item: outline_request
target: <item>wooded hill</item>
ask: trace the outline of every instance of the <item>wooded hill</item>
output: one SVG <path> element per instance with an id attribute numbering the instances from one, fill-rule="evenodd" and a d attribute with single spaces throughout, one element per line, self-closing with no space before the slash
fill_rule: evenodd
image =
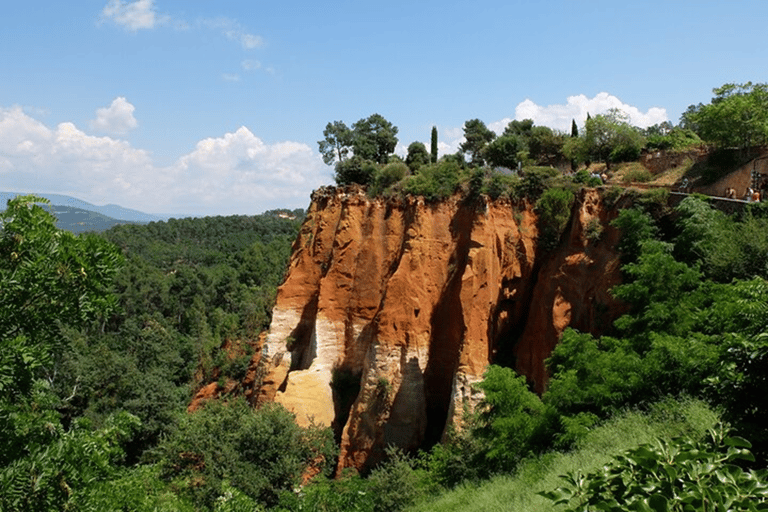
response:
<path id="1" fill-rule="evenodd" d="M 768 510 L 768 403 L 768 211 L 762 203 L 746 205 L 741 214 L 728 216 L 710 206 L 705 198 L 692 196 L 670 209 L 663 191 L 639 192 L 615 187 L 602 190 L 607 204 L 623 204 L 613 225 L 621 231 L 624 282 L 613 291 L 629 309 L 599 337 L 567 329 L 548 362 L 550 381 L 546 392 L 539 396 L 508 368 L 491 365 L 481 386 L 485 403 L 467 422 L 467 427 L 427 453 L 405 454 L 390 450 L 388 460 L 368 475 L 333 475 L 336 450 L 331 430 L 298 427 L 285 409 L 270 404 L 256 409 L 233 393 L 188 415 L 186 407 L 197 384 L 212 379 L 242 376 L 251 358 L 247 348 L 268 324 L 276 287 L 280 282 L 301 220 L 275 215 L 176 220 L 114 227 L 102 234 L 74 235 L 56 228 L 54 218 L 31 197 L 11 200 L 1 218 L 0 250 L 0 510 L 54 510 L 399 510 L 411 507 L 436 510 Z M 385 186 L 373 175 L 368 188 L 423 195 L 433 200 L 460 191 L 463 200 L 480 204 L 489 197 L 535 202 L 544 244 L 559 245 L 575 191 L 591 178 L 588 172 L 571 176 L 527 165 L 520 176 L 487 173 L 449 158 Z M 728 117 L 721 105 L 762 100 L 764 85 L 718 88 L 712 104 L 691 109 L 691 129 L 707 142 L 707 122 Z M 767 134 L 768 107 L 757 102 L 758 131 Z M 235 358 L 219 349 L 229 339 L 244 348 Z M 654 432 L 642 448 L 630 432 Z M 759 141 L 753 133 L 739 138 L 739 145 Z M 603 458 L 576 459 L 585 449 Z M 302 488 L 302 475 L 315 477 Z"/>

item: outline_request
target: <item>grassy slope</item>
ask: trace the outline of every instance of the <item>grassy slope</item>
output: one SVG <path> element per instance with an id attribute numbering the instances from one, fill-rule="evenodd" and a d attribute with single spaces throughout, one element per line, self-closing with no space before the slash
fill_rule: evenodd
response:
<path id="1" fill-rule="evenodd" d="M 441 495 L 432 501 L 424 502 L 408 510 L 428 512 L 467 511 L 489 512 L 500 511 L 513 511 L 530 512 L 560 510 L 548 500 L 537 495 L 536 492 L 553 490 L 563 485 L 559 475 L 578 470 L 587 473 L 609 462 L 613 456 L 658 437 L 671 438 L 686 433 L 700 436 L 719 421 L 719 416 L 703 402 L 692 400 L 669 400 L 654 407 L 650 413 L 628 412 L 596 428 L 585 437 L 576 449 L 567 453 L 554 452 L 525 462 L 514 475 L 497 477 L 478 486 L 462 486 Z"/>

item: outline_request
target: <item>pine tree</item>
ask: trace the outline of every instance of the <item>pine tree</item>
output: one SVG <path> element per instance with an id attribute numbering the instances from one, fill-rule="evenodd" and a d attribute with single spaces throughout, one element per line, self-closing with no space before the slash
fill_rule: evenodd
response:
<path id="1" fill-rule="evenodd" d="M 436 163 L 438 156 L 438 137 L 437 130 L 436 126 L 433 126 L 431 134 L 431 159 L 432 163 Z"/>

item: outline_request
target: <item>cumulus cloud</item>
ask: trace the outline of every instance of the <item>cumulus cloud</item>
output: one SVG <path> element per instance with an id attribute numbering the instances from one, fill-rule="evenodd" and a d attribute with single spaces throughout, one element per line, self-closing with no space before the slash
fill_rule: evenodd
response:
<path id="1" fill-rule="evenodd" d="M 643 128 L 669 120 L 665 108 L 653 107 L 646 112 L 642 112 L 638 108 L 623 102 L 618 98 L 606 92 L 601 92 L 591 99 L 582 94 L 568 97 L 566 103 L 544 106 L 540 106 L 528 99 L 518 104 L 515 110 L 515 119 L 533 119 L 536 125 L 545 126 L 564 131 L 570 131 L 572 120 L 576 120 L 577 124 L 581 125 L 585 120 L 588 112 L 592 116 L 605 113 L 611 109 L 619 109 L 628 115 L 630 124 Z M 492 129 L 502 131 L 511 120 L 507 118 L 492 124 Z"/>
<path id="2" fill-rule="evenodd" d="M 121 0 L 110 0 L 102 10 L 101 17 L 101 21 L 110 21 L 130 31 L 135 32 L 142 29 L 151 29 L 162 22 L 167 21 L 167 17 L 158 15 L 155 9 L 154 0 L 137 0 L 133 2 L 125 2 Z"/>
<path id="3" fill-rule="evenodd" d="M 652 107 L 645 113 L 636 107 L 625 103 L 615 96 L 605 92 L 601 92 L 591 99 L 582 94 L 568 97 L 566 103 L 544 106 L 539 106 L 528 98 L 517 105 L 514 118 L 507 117 L 486 124 L 489 129 L 500 135 L 512 120 L 533 119 L 535 126 L 545 126 L 570 133 L 572 120 L 576 121 L 578 125 L 582 127 L 588 113 L 592 116 L 606 113 L 611 109 L 619 109 L 628 115 L 630 124 L 642 128 L 661 123 L 668 120 L 666 109 L 658 107 Z M 439 155 L 455 153 L 459 149 L 459 145 L 465 141 L 462 127 L 444 130 L 439 145 Z"/>
<path id="4" fill-rule="evenodd" d="M 106 137 L 96 137 L 83 132 L 71 123 L 62 123 L 52 129 L 27 114 L 19 106 L 0 110 L 0 176 L 7 190 L 64 193 L 98 204 L 114 203 L 152 213 L 182 213 L 204 215 L 247 214 L 282 207 L 307 207 L 311 190 L 332 181 L 331 173 L 318 154 L 305 144 L 290 141 L 268 144 L 257 137 L 245 127 L 219 137 L 206 138 L 198 143 L 193 151 L 166 167 L 155 166 L 149 153 L 131 146 L 128 142 Z"/>
<path id="5" fill-rule="evenodd" d="M 109 107 L 101 108 L 96 111 L 96 119 L 90 121 L 90 128 L 95 131 L 114 134 L 124 134 L 138 126 L 138 123 L 133 114 L 135 107 L 123 97 L 118 97 L 114 99 Z"/>

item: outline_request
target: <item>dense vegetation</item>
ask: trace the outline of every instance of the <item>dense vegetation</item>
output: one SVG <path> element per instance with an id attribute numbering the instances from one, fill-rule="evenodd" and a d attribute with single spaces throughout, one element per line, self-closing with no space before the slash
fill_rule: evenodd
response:
<path id="1" fill-rule="evenodd" d="M 608 203 L 627 205 L 613 222 L 620 230 L 624 283 L 612 290 L 630 309 L 599 337 L 568 329 L 547 363 L 552 379 L 541 397 L 509 368 L 491 365 L 482 384 L 485 403 L 466 418 L 467 427 L 427 453 L 407 454 L 389 448 L 387 461 L 367 475 L 333 474 L 337 449 L 329 429 L 297 427 L 290 413 L 278 406 L 252 407 L 239 388 L 260 332 L 268 326 L 273 302 L 303 212 L 183 220 L 114 227 L 101 235 L 61 232 L 39 198 L 21 197 L 10 201 L 0 220 L 0 510 L 47 510 L 325 510 L 596 510 L 768 510 L 768 368 L 768 210 L 763 204 L 750 204 L 739 215 L 727 216 L 693 195 L 671 211 L 659 192 L 640 194 L 615 188 L 604 191 Z M 338 183 L 365 183 L 370 194 L 420 194 L 433 201 L 461 191 L 466 202 L 481 196 L 529 198 L 539 215 L 542 251 L 558 247 L 578 187 L 601 182 L 584 169 L 566 177 L 550 163 L 616 162 L 636 157 L 638 148 L 679 149 L 701 140 L 725 147 L 765 140 L 763 85 L 719 88 L 711 105 L 691 107 L 680 127 L 658 126 L 641 133 L 616 112 L 595 116 L 566 136 L 526 121 L 513 121 L 499 138 L 479 120 L 468 121 L 462 153 L 437 159 L 435 129 L 430 150 L 415 141 L 404 161 L 392 157 L 398 129 L 377 114 L 346 127 L 341 121 L 326 126 L 325 161 L 336 164 Z M 222 396 L 194 413 L 185 412 L 194 389 L 216 381 Z M 731 133 L 738 121 L 728 117 L 728 131 L 711 128 L 733 112 L 752 129 L 737 140 L 717 140 L 716 133 Z M 306 468 L 317 477 L 301 486 Z M 587 236 L 600 238 L 597 226 Z M 493 170 L 501 166 L 521 173 Z"/>

